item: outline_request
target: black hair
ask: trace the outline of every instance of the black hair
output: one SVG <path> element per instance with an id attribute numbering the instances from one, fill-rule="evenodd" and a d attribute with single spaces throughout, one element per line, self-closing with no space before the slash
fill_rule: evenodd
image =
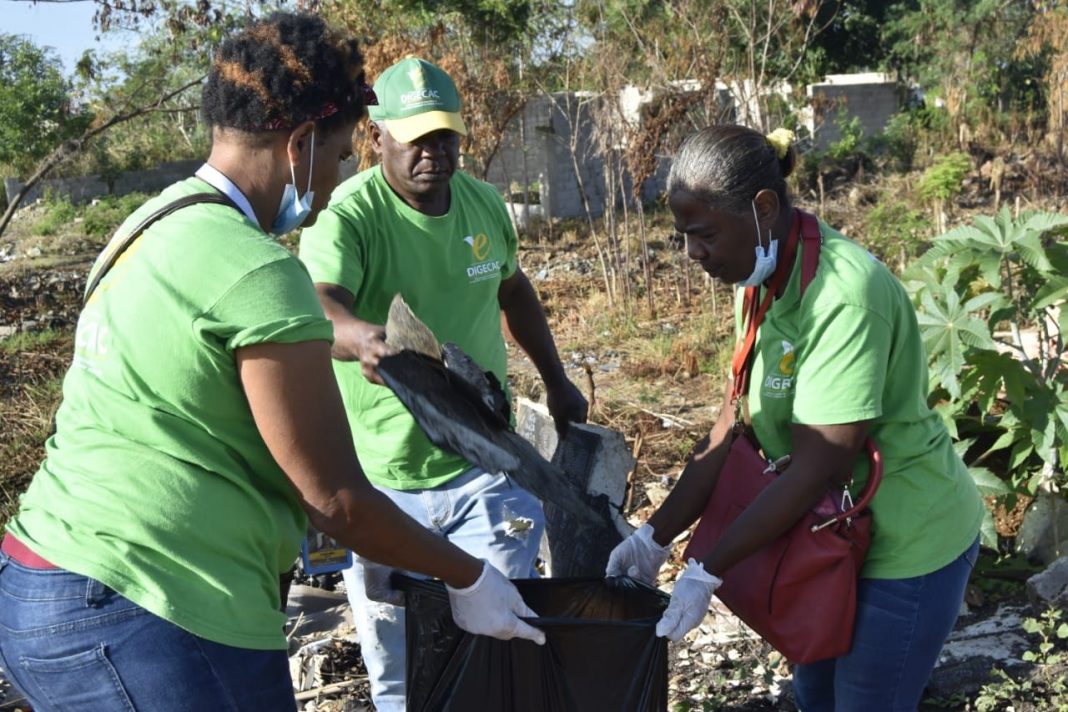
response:
<path id="1" fill-rule="evenodd" d="M 365 79 L 362 56 L 355 40 L 329 28 L 320 17 L 302 13 L 274 13 L 265 19 L 257 21 L 226 40 L 216 53 L 202 95 L 202 116 L 210 126 L 250 133 L 290 129 L 307 120 L 317 120 L 317 127 L 325 133 L 363 117 L 365 107 L 362 89 Z M 336 107 L 337 111 L 319 119 L 324 111 Z"/>
<path id="2" fill-rule="evenodd" d="M 760 190 L 773 189 L 778 195 L 781 206 L 790 206 L 786 180 L 796 166 L 797 154 L 793 145 L 789 146 L 785 156 L 780 159 L 764 134 L 744 126 L 723 124 L 707 127 L 688 137 L 681 146 L 674 159 L 668 181 L 668 195 L 681 190 L 705 200 L 713 207 L 733 212 L 748 211 L 751 202 Z"/>

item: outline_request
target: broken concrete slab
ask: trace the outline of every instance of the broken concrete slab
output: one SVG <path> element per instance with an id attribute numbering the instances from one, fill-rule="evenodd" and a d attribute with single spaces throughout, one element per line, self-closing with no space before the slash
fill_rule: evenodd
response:
<path id="1" fill-rule="evenodd" d="M 543 457 L 550 458 L 553 465 L 561 469 L 569 479 L 604 506 L 606 516 L 599 522 L 581 521 L 549 502 L 545 502 L 546 520 L 546 535 L 541 552 L 542 559 L 546 561 L 549 575 L 559 577 L 602 575 L 611 550 L 634 530 L 621 513 L 626 494 L 627 479 L 634 466 L 634 459 L 621 433 L 600 426 L 571 424 L 564 439 L 559 437 L 553 420 L 545 406 L 525 399 L 519 399 L 516 432 L 527 440 Z"/>
<path id="2" fill-rule="evenodd" d="M 1030 559 L 1036 559 L 1045 564 L 1049 564 L 1064 555 L 1068 555 L 1068 503 L 1061 494 L 1041 492 L 1027 509 L 1016 538 L 1016 550 Z"/>
<path id="3" fill-rule="evenodd" d="M 1023 653 L 1030 649 L 1031 645 L 1021 627 L 1023 620 L 1030 612 L 1023 606 L 1002 605 L 989 617 L 969 622 L 967 617 L 959 623 L 947 640 L 927 687 L 928 697 L 949 699 L 955 695 L 973 696 L 990 678 L 990 672 L 995 667 L 1011 672 L 1029 667 L 1022 659 Z"/>
<path id="4" fill-rule="evenodd" d="M 290 590 L 286 611 L 287 620 L 286 630 L 291 639 L 291 651 L 312 640 L 327 634 L 338 636 L 352 635 L 355 629 L 351 610 L 344 591 L 329 591 L 305 585 L 293 585 Z"/>
<path id="5" fill-rule="evenodd" d="M 1068 556 L 1057 559 L 1045 570 L 1032 576 L 1027 580 L 1026 587 L 1029 600 L 1036 611 L 1043 611 L 1051 607 L 1063 608 L 1068 606 Z"/>
<path id="6" fill-rule="evenodd" d="M 573 435 L 565 440 L 562 447 L 554 422 L 545 405 L 525 399 L 518 399 L 517 407 L 516 432 L 533 445 L 543 457 L 552 461 L 566 471 L 578 477 L 588 493 L 607 496 L 614 514 L 613 520 L 622 536 L 628 536 L 634 529 L 619 512 L 626 497 L 627 477 L 636 464 L 622 433 L 595 424 L 572 424 Z"/>

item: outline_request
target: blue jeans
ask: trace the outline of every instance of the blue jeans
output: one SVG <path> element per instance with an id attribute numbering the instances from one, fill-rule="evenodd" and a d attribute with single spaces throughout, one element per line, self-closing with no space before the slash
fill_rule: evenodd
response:
<path id="1" fill-rule="evenodd" d="M 978 539 L 951 564 L 929 574 L 905 579 L 861 579 L 858 591 L 857 612 L 851 651 L 842 657 L 795 667 L 793 685 L 798 708 L 804 712 L 915 712 L 944 642 L 955 624 L 968 580 L 978 556 Z"/>
<path id="2" fill-rule="evenodd" d="M 490 475 L 474 467 L 457 478 L 431 489 L 401 491 L 382 487 L 378 488 L 412 518 L 474 556 L 487 560 L 511 579 L 537 576 L 534 567 L 544 526 L 544 514 L 539 500 L 503 475 Z M 352 567 L 342 572 L 352 609 L 363 658 L 368 671 L 373 701 L 378 712 L 405 712 L 405 608 L 367 600 L 363 583 L 364 561 L 357 556 Z"/>
<path id="3" fill-rule="evenodd" d="M 25 694 L 37 712 L 60 710 L 75 712 L 192 712 L 202 710 L 292 712 L 296 710 L 286 651 L 262 651 L 230 647 L 202 639 L 141 608 L 95 580 L 60 569 L 46 570 L 26 568 L 0 553 L 0 663 L 7 677 Z"/>

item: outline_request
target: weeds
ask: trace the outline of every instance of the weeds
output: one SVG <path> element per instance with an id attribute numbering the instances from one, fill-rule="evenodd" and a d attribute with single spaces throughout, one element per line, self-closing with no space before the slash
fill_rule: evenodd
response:
<path id="1" fill-rule="evenodd" d="M 71 224 L 77 216 L 77 209 L 67 198 L 57 198 L 48 202 L 44 214 L 31 226 L 34 233 L 44 236 L 53 236 Z"/>
<path id="2" fill-rule="evenodd" d="M 896 258 L 897 272 L 903 271 L 908 262 L 915 257 L 926 240 L 931 228 L 931 222 L 924 213 L 911 207 L 909 203 L 892 197 L 888 194 L 883 194 L 876 205 L 864 216 L 864 233 L 866 245 L 881 259 L 889 264 L 892 258 Z"/>
<path id="3" fill-rule="evenodd" d="M 120 196 L 107 196 L 92 203 L 84 208 L 84 219 L 83 228 L 86 234 L 95 237 L 106 237 L 111 235 L 128 216 L 148 200 L 150 196 L 143 193 L 135 192 Z"/>
<path id="4" fill-rule="evenodd" d="M 1065 679 L 1065 663 L 1064 641 L 1068 639 L 1068 624 L 1062 621 L 1063 611 L 1051 607 L 1038 618 L 1025 618 L 1022 628 L 1038 640 L 1037 648 L 1025 652 L 1022 657 L 1024 661 L 1035 665 L 1032 674 L 1026 678 L 1018 679 L 1001 669 L 995 668 L 991 673 L 995 680 L 982 687 L 975 701 L 975 709 L 979 712 L 988 712 L 1016 707 L 1023 703 L 1032 703 L 1039 709 L 1068 712 L 1068 683 Z"/>
<path id="5" fill-rule="evenodd" d="M 20 332 L 15 334 L 0 341 L 0 352 L 11 355 L 27 352 L 32 352 L 47 348 L 64 338 L 67 335 L 63 332 L 50 329 L 40 331 Z"/>

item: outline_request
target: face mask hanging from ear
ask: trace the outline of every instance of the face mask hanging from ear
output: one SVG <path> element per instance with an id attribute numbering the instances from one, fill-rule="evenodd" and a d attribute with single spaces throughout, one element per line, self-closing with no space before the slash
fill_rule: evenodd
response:
<path id="1" fill-rule="evenodd" d="M 285 186 L 278 210 L 270 229 L 270 233 L 277 236 L 283 235 L 299 227 L 311 212 L 314 193 L 311 189 L 311 182 L 314 166 L 315 133 L 313 128 L 311 140 L 310 155 L 311 155 L 307 189 L 304 195 L 298 198 L 297 189 L 295 183 L 295 166 L 290 163 L 292 182 Z"/>
<path id="2" fill-rule="evenodd" d="M 765 249 L 761 243 L 760 226 L 755 201 L 751 201 L 757 233 L 756 260 L 753 272 L 746 280 L 739 284 L 744 287 L 755 287 L 763 283 L 774 273 L 777 265 L 777 256 L 778 250 L 777 239 L 772 239 L 770 230 L 768 231 L 769 239 L 769 246 Z"/>

